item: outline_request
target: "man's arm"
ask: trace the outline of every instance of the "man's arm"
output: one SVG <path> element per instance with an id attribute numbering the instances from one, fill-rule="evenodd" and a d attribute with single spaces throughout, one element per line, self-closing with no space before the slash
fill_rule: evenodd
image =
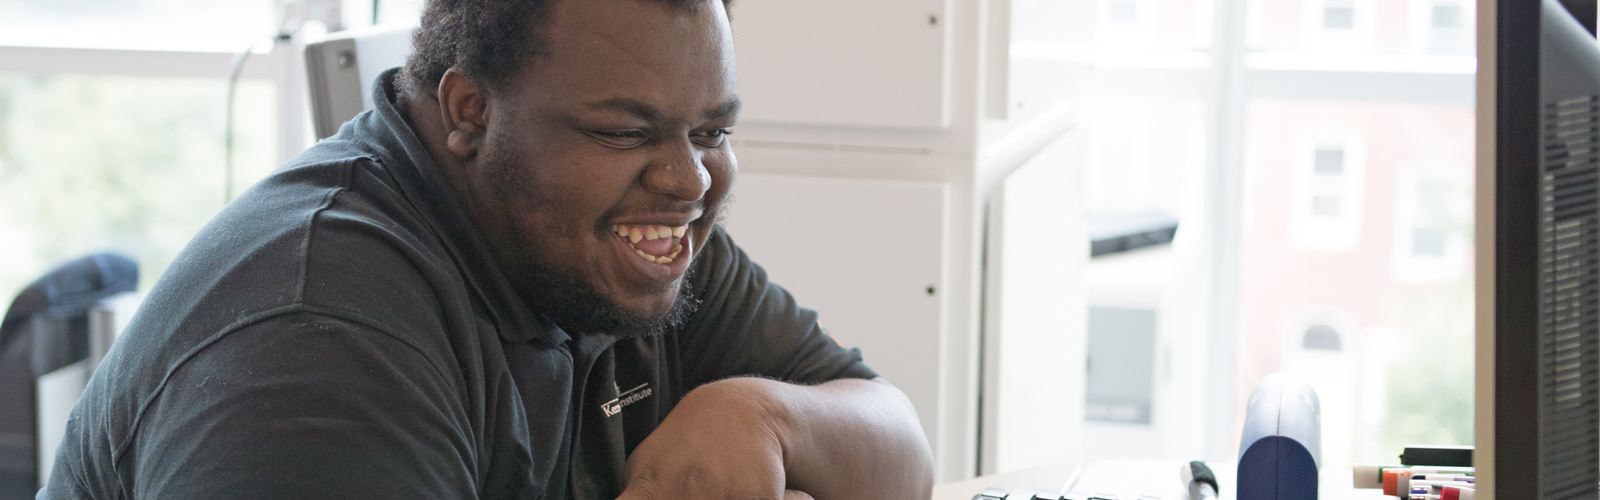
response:
<path id="1" fill-rule="evenodd" d="M 201 351 L 171 375 L 160 395 L 143 415 L 136 438 L 124 453 L 123 466 L 132 468 L 132 498 L 192 499 L 371 498 L 464 498 L 477 495 L 471 460 L 473 444 L 461 430 L 468 415 L 461 411 L 455 383 L 431 365 L 421 352 L 385 333 L 341 319 L 309 313 L 297 313 L 272 318 L 231 333 Z"/>
<path id="2" fill-rule="evenodd" d="M 694 387 L 630 455 L 626 499 L 675 498 L 783 498 L 785 487 L 830 500 L 857 498 L 927 498 L 932 483 L 931 453 L 914 410 L 906 396 L 864 365 L 859 352 L 839 345 L 819 324 L 817 314 L 798 305 L 788 292 L 768 281 L 765 273 L 719 228 L 696 259 L 693 286 L 702 302 L 696 314 L 676 337 L 688 387 Z"/>
<path id="3" fill-rule="evenodd" d="M 933 480 L 932 452 L 911 403 L 903 393 L 881 378 L 872 380 L 842 379 L 815 386 L 802 386 L 752 379 L 771 390 L 787 414 L 784 422 L 791 431 L 784 450 L 786 477 L 789 487 L 826 499 L 872 498 L 877 499 L 925 499 L 930 496 Z"/>
<path id="4" fill-rule="evenodd" d="M 711 383 L 690 392 L 628 459 L 628 487 L 621 499 L 630 500 L 678 498 L 783 498 L 784 489 L 799 490 L 823 500 L 874 499 L 927 499 L 932 489 L 932 455 L 910 401 L 885 380 L 840 379 L 809 387 L 761 378 L 741 377 Z"/>

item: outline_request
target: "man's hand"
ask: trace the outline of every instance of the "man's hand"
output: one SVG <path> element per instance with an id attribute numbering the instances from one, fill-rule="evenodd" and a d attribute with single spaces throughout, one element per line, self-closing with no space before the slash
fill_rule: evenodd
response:
<path id="1" fill-rule="evenodd" d="M 710 498 L 747 499 L 810 499 L 802 492 L 785 493 L 786 475 L 784 470 L 783 435 L 787 430 L 773 402 L 767 401 L 760 384 L 779 383 L 761 379 L 739 378 L 715 382 L 693 390 L 682 399 L 652 433 L 628 457 L 626 488 L 619 500 L 653 500 Z"/>
<path id="2" fill-rule="evenodd" d="M 813 494 L 826 500 L 869 499 L 926 499 L 931 492 L 932 456 L 913 409 L 903 394 L 883 380 L 842 379 L 815 386 L 800 386 L 761 378 L 735 378 L 715 382 L 691 391 L 628 458 L 627 485 L 619 500 L 696 499 L 700 498 L 809 500 Z"/>

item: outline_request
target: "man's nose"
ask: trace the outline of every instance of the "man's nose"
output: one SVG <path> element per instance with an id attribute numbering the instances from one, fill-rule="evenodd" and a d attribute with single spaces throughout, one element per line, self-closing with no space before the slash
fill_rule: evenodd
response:
<path id="1" fill-rule="evenodd" d="M 652 192 L 667 195 L 682 201 L 697 201 L 702 199 L 711 186 L 711 177 L 703 162 L 704 152 L 699 150 L 690 140 L 685 139 L 660 146 L 660 153 L 654 158 L 644 174 L 642 181 L 645 188 Z"/>

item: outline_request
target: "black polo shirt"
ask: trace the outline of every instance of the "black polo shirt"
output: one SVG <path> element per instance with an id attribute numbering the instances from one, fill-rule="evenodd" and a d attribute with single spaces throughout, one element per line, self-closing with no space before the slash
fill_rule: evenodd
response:
<path id="1" fill-rule="evenodd" d="M 660 336 L 619 340 L 607 335 L 570 335 L 529 310 L 513 291 L 421 142 L 394 107 L 391 69 L 373 87 L 376 106 L 245 193 L 203 228 L 155 285 L 138 314 L 98 369 L 74 412 L 42 498 L 549 498 L 614 499 L 622 489 L 625 458 L 690 389 L 721 378 L 753 374 L 802 383 L 875 376 L 855 350 L 841 348 L 818 327 L 815 312 L 801 308 L 719 229 L 695 261 L 692 285 L 703 303 L 683 329 Z"/>

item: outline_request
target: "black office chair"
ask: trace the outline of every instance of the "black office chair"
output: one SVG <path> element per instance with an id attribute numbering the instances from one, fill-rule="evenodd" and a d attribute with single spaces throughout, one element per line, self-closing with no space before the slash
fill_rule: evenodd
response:
<path id="1" fill-rule="evenodd" d="M 80 258 L 61 265 L 25 288 L 11 304 L 0 323 L 0 499 L 32 499 L 39 487 L 39 473 L 36 378 L 86 358 L 89 354 L 89 312 L 99 301 L 114 294 L 133 291 L 139 282 L 137 264 L 127 256 L 111 253 L 101 253 Z"/>

